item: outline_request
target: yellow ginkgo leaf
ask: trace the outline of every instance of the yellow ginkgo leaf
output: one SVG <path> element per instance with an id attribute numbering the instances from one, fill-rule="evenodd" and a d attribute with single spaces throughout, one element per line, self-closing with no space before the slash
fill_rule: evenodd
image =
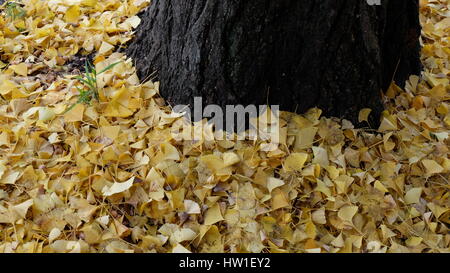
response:
<path id="1" fill-rule="evenodd" d="M 180 155 L 176 147 L 175 147 L 169 143 L 162 143 L 160 146 L 161 151 L 163 155 L 163 160 L 176 160 L 174 161 L 180 160 Z"/>
<path id="2" fill-rule="evenodd" d="M 380 132 L 384 132 L 388 131 L 397 130 L 398 128 L 397 122 L 395 117 L 391 116 L 390 116 L 382 119 L 382 121 L 378 130 Z"/>
<path id="3" fill-rule="evenodd" d="M 184 202 L 185 212 L 189 214 L 200 214 L 201 212 L 199 204 L 191 200 L 184 200 Z"/>
<path id="4" fill-rule="evenodd" d="M 269 177 L 267 180 L 267 187 L 270 193 L 271 192 L 275 189 L 275 188 L 283 186 L 286 183 L 283 180 L 272 177 Z"/>
<path id="5" fill-rule="evenodd" d="M 120 132 L 120 126 L 104 126 L 100 128 L 103 135 L 111 139 L 111 140 L 115 140 L 118 136 Z"/>
<path id="6" fill-rule="evenodd" d="M 128 109 L 128 108 L 123 106 L 123 105 L 116 101 L 112 101 L 110 102 L 109 102 L 105 110 L 104 115 L 106 117 L 121 117 L 123 118 L 131 116 L 133 113 L 134 112 Z"/>
<path id="7" fill-rule="evenodd" d="M 59 229 L 55 227 L 56 228 L 54 228 L 50 231 L 49 236 L 48 238 L 50 243 L 51 243 L 61 235 L 61 233 L 60 229 Z"/>
<path id="8" fill-rule="evenodd" d="M 71 110 L 64 114 L 64 118 L 65 122 L 73 122 L 82 121 L 85 109 L 85 106 L 82 104 L 76 104 Z"/>
<path id="9" fill-rule="evenodd" d="M 416 188 L 413 188 L 408 191 L 405 195 L 405 203 L 408 204 L 414 204 L 419 203 L 421 194 L 422 194 L 422 188 L 420 187 Z"/>
<path id="10" fill-rule="evenodd" d="M 234 165 L 235 164 L 241 161 L 240 160 L 239 156 L 236 153 L 232 152 L 227 152 L 223 154 L 223 162 L 225 167 Z"/>
<path id="11" fill-rule="evenodd" d="M 103 195 L 107 197 L 118 193 L 121 193 L 129 189 L 130 189 L 133 184 L 134 180 L 134 177 L 131 178 L 125 182 L 119 183 L 120 182 L 115 182 L 111 187 L 103 189 Z"/>
<path id="12" fill-rule="evenodd" d="M 16 65 L 11 65 L 10 68 L 17 74 L 23 76 L 27 76 L 28 74 L 28 68 L 26 64 L 25 63 L 21 63 Z"/>
<path id="13" fill-rule="evenodd" d="M 18 86 L 12 81 L 8 80 L 3 80 L 0 84 L 0 93 L 1 95 L 5 95 L 13 91 L 13 90 L 17 90 Z"/>
<path id="14" fill-rule="evenodd" d="M 325 167 L 329 165 L 329 159 L 327 150 L 321 147 L 312 147 L 314 158 L 312 162 L 314 164 L 319 164 L 321 167 Z"/>
<path id="15" fill-rule="evenodd" d="M 33 199 L 30 199 L 17 205 L 13 207 L 13 210 L 18 214 L 21 219 L 25 219 L 26 217 L 27 212 L 29 208 L 33 205 Z"/>
<path id="16" fill-rule="evenodd" d="M 82 0 L 81 2 L 81 6 L 82 5 L 90 7 L 95 7 L 97 4 L 98 0 Z"/>
<path id="17" fill-rule="evenodd" d="M 191 253 L 191 251 L 190 251 L 180 244 L 178 244 L 172 249 L 172 253 Z"/>
<path id="18" fill-rule="evenodd" d="M 43 107 L 39 109 L 39 120 L 43 121 L 44 122 L 48 121 L 54 118 L 55 116 L 55 114 L 53 110 L 47 107 Z"/>
<path id="19" fill-rule="evenodd" d="M 410 247 L 415 247 L 419 245 L 423 240 L 423 238 L 413 236 L 406 240 L 406 245 Z"/>
<path id="20" fill-rule="evenodd" d="M 308 157 L 308 154 L 304 153 L 292 153 L 286 158 L 283 165 L 285 170 L 288 171 L 301 171 Z"/>
<path id="21" fill-rule="evenodd" d="M 177 230 L 173 233 L 173 237 L 175 241 L 179 243 L 182 242 L 186 241 L 190 241 L 196 238 L 197 235 L 198 234 L 191 229 L 187 228 L 182 228 L 178 230 Z"/>
<path id="22" fill-rule="evenodd" d="M 315 211 L 311 213 L 311 217 L 313 221 L 314 222 L 318 224 L 326 224 L 327 222 L 326 218 L 325 209 L 323 208 L 320 209 Z"/>
<path id="23" fill-rule="evenodd" d="M 80 17 L 81 11 L 80 13 L 80 9 L 78 5 L 74 5 L 70 7 L 69 7 L 66 12 L 64 16 L 65 21 L 68 23 L 77 23 Z"/>
<path id="24" fill-rule="evenodd" d="M 352 220 L 358 210 L 358 207 L 356 206 L 345 206 L 341 208 L 340 209 L 338 212 L 338 217 L 342 220 L 348 223 L 348 224 L 352 224 Z"/>
<path id="25" fill-rule="evenodd" d="M 345 242 L 344 241 L 342 234 L 341 232 L 340 234 L 330 243 L 334 246 L 339 248 L 344 247 Z"/>
<path id="26" fill-rule="evenodd" d="M 277 188 L 278 189 L 273 190 L 272 195 L 272 210 L 276 210 L 282 208 L 289 207 L 290 205 L 289 201 L 285 193 L 281 190 Z"/>
<path id="27" fill-rule="evenodd" d="M 204 223 L 206 225 L 212 225 L 220 221 L 224 220 L 224 219 L 221 212 L 219 204 L 216 203 L 216 204 L 207 210 L 205 214 Z"/>
<path id="28" fill-rule="evenodd" d="M 448 208 L 442 207 L 433 203 L 428 203 L 427 206 L 431 211 L 437 219 L 439 219 L 441 215 L 442 215 L 448 211 L 450 211 L 450 208 Z"/>
<path id="29" fill-rule="evenodd" d="M 378 180 L 376 180 L 374 184 L 374 188 L 375 188 L 380 191 L 386 193 L 388 192 L 388 189 Z"/>
<path id="30" fill-rule="evenodd" d="M 363 108 L 365 109 L 361 109 L 359 113 L 358 120 L 360 123 L 364 121 L 367 122 L 368 122 L 368 118 L 370 114 L 372 111 L 372 110 L 368 108 Z"/>
<path id="31" fill-rule="evenodd" d="M 216 173 L 225 167 L 223 160 L 219 157 L 219 156 L 211 154 L 213 155 L 207 155 L 200 157 L 200 161 L 206 165 L 209 169 Z"/>
<path id="32" fill-rule="evenodd" d="M 426 174 L 429 175 L 431 175 L 441 173 L 444 171 L 444 168 L 435 161 L 433 160 L 423 160 L 422 163 L 424 166 L 426 170 Z"/>
<path id="33" fill-rule="evenodd" d="M 128 23 L 133 27 L 131 28 L 135 28 L 141 23 L 141 19 L 138 16 L 134 16 L 130 18 L 125 21 L 127 23 Z"/>
<path id="34" fill-rule="evenodd" d="M 104 41 L 103 41 L 100 47 L 98 54 L 104 55 L 113 50 L 114 48 L 114 46 Z"/>

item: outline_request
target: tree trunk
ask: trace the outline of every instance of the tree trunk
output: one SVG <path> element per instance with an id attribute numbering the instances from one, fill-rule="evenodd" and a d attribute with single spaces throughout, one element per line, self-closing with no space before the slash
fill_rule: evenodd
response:
<path id="1" fill-rule="evenodd" d="M 153 0 L 149 8 L 142 13 L 143 20 L 132 43 L 127 50 L 127 54 L 135 59 L 139 77 L 143 79 L 156 71 L 158 79 L 161 83 L 161 94 L 169 104 L 193 104 L 193 97 L 201 95 L 204 104 L 217 104 L 223 106 L 231 104 L 280 105 L 281 110 L 303 112 L 312 107 L 321 107 L 325 115 L 346 118 L 356 123 L 359 110 L 363 108 L 372 108 L 376 117 L 382 110 L 381 91 L 388 88 L 393 79 L 402 86 L 409 75 L 420 73 L 419 42 L 420 29 L 417 0 L 382 0 L 380 5 L 369 5 L 371 0 L 165 0 Z"/>

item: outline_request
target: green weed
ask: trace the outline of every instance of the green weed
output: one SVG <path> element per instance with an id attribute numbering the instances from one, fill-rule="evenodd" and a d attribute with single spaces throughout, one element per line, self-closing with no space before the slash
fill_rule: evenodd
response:
<path id="1" fill-rule="evenodd" d="M 76 87 L 79 93 L 77 102 L 70 106 L 64 113 L 65 113 L 73 109 L 76 105 L 81 103 L 87 105 L 91 105 L 92 101 L 95 100 L 99 101 L 99 94 L 97 82 L 97 76 L 111 69 L 115 66 L 121 62 L 114 63 L 109 65 L 103 69 L 98 73 L 92 63 L 86 60 L 85 65 L 85 72 L 83 76 L 77 76 L 76 79 L 80 81 L 83 85 L 82 89 L 81 87 Z"/>
<path id="2" fill-rule="evenodd" d="M 20 19 L 26 16 L 26 12 L 19 3 L 12 1 L 8 1 L 5 5 L 5 11 L 6 17 L 11 19 L 13 21 Z"/>

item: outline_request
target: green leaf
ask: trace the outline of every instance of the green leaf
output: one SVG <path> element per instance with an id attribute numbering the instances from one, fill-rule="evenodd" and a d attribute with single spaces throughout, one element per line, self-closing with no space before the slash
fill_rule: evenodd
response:
<path id="1" fill-rule="evenodd" d="M 78 80 L 85 84 L 89 87 L 91 88 L 95 88 L 94 84 L 91 82 L 85 79 L 80 76 L 76 76 L 78 77 L 74 77 Z"/>

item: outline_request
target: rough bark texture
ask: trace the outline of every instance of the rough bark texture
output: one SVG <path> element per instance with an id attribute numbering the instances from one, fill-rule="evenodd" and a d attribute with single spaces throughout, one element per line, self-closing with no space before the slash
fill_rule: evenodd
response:
<path id="1" fill-rule="evenodd" d="M 142 13 L 143 20 L 137 32 L 136 37 L 127 50 L 127 54 L 135 59 L 139 77 L 143 79 L 156 71 L 161 84 L 161 94 L 169 104 L 193 104 L 193 96 L 202 96 L 204 104 L 218 104 L 222 106 L 229 104 L 279 104 L 282 110 L 302 112 L 312 107 L 320 107 L 326 115 L 346 118 L 356 122 L 360 108 L 372 108 L 376 114 L 382 111 L 380 92 L 387 89 L 393 78 L 401 86 L 409 75 L 420 73 L 418 0 L 382 0 L 382 6 L 369 6 L 365 0 L 154 0 L 149 8 Z"/>

